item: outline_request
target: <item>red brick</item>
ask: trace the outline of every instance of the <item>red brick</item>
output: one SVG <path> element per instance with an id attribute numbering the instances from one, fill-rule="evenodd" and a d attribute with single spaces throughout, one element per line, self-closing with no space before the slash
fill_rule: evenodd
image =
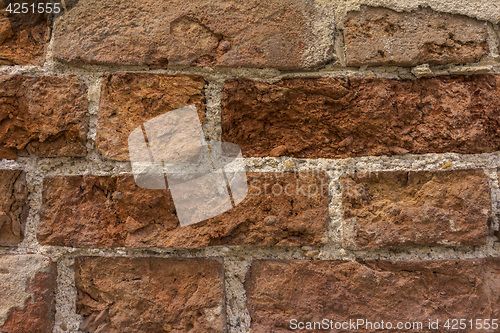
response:
<path id="1" fill-rule="evenodd" d="M 24 228 L 29 209 L 27 201 L 26 174 L 20 170 L 0 170 L 0 246 L 16 246 L 23 238 Z"/>
<path id="2" fill-rule="evenodd" d="M 77 312 L 85 318 L 79 328 L 86 332 L 108 332 L 112 333 L 141 332 L 226 332 L 223 274 L 221 262 L 210 259 L 175 259 L 153 258 L 114 258 L 82 257 L 75 260 L 75 277 L 77 292 Z"/>
<path id="3" fill-rule="evenodd" d="M 446 76 L 413 80 L 397 80 L 381 78 L 307 78 L 285 79 L 273 84 L 243 79 L 226 80 L 222 97 L 222 140 L 239 144 L 245 156 L 289 156 L 307 158 L 340 158 L 360 156 L 401 154 L 407 152 L 416 154 L 453 152 L 458 153 L 477 153 L 500 151 L 500 87 L 499 76 L 489 75 L 470 76 Z"/>
<path id="4" fill-rule="evenodd" d="M 500 260 L 491 258 L 472 260 L 416 261 L 398 262 L 380 261 L 356 262 L 334 261 L 307 261 L 301 260 L 273 261 L 259 260 L 254 262 L 246 278 L 245 285 L 252 332 L 289 332 L 291 319 L 304 322 L 311 321 L 320 321 L 324 318 L 338 322 L 361 319 L 373 322 L 392 322 L 393 330 L 399 332 L 431 332 L 426 326 L 422 329 L 408 330 L 394 330 L 396 326 L 398 322 L 423 322 L 425 326 L 429 321 L 439 319 L 440 327 L 439 332 L 449 331 L 443 327 L 447 319 L 491 319 L 500 317 Z M 391 330 L 366 330 L 361 328 L 346 331 L 360 332 L 388 332 Z M 467 329 L 463 332 L 474 332 L 479 331 Z"/>
<path id="5" fill-rule="evenodd" d="M 55 264 L 48 258 L 38 255 L 1 255 L 0 260 L 0 311 L 0 331 L 3 333 L 23 333 L 27 332 L 40 333 L 45 333 L 52 332 L 54 321 L 55 304 L 54 297 L 57 273 Z"/>
<path id="6" fill-rule="evenodd" d="M 320 245 L 324 244 L 328 215 L 328 180 L 323 174 L 311 173 L 248 173 L 247 177 L 249 194 L 241 203 L 231 210 L 197 224 L 181 227 L 175 213 L 175 208 L 169 191 L 144 189 L 137 186 L 132 175 L 106 176 L 63 176 L 44 179 L 41 219 L 38 232 L 38 240 L 45 245 L 57 245 L 77 247 L 198 247 L 216 245 L 276 245 L 283 246 Z"/>
<path id="7" fill-rule="evenodd" d="M 346 246 L 363 249 L 370 248 L 407 246 L 459 245 L 468 246 L 485 244 L 488 233 L 488 220 L 491 216 L 490 188 L 488 178 L 482 170 L 453 170 L 449 171 L 418 172 L 404 171 L 371 173 L 365 177 L 347 177 L 341 180 L 343 192 L 344 227 L 344 242 Z"/>
<path id="8" fill-rule="evenodd" d="M 15 159 L 19 154 L 23 155 L 27 153 L 43 157 L 70 156 L 84 156 L 86 152 L 86 140 L 88 124 L 86 87 L 79 80 L 76 76 L 52 76 L 30 77 L 18 75 L 0 76 L 0 158 Z"/>
<path id="9" fill-rule="evenodd" d="M 413 66 L 425 63 L 433 65 L 439 65 L 453 63 L 475 63 L 488 54 L 488 35 L 486 22 L 473 19 L 466 16 L 435 12 L 427 8 L 417 10 L 413 12 L 405 12 L 401 13 L 383 8 L 364 7 L 359 11 L 348 12 L 344 25 L 344 35 L 347 66 L 382 65 Z"/>
<path id="10" fill-rule="evenodd" d="M 187 75 L 173 75 L 134 73 L 119 73 L 107 75 L 103 83 L 96 141 L 97 149 L 107 158 L 115 160 L 128 160 L 128 137 L 134 129 L 150 119 L 176 109 L 195 103 L 202 122 L 204 118 L 205 108 L 205 101 L 203 93 L 205 82 L 201 76 Z"/>
<path id="11" fill-rule="evenodd" d="M 8 13 L 6 10 L 8 4 L 20 4 L 24 3 L 30 5 L 36 3 L 36 1 L 30 0 L 17 1 L 7 0 L 0 0 L 0 65 L 43 65 L 45 58 L 46 51 L 50 37 L 50 24 L 48 20 L 48 15 L 29 12 L 25 14 L 20 14 Z"/>
<path id="12" fill-rule="evenodd" d="M 289 69 L 319 66 L 333 58 L 333 29 L 330 24 L 331 19 L 320 14 L 312 0 L 289 0 L 269 1 L 249 0 L 244 2 L 232 0 L 219 1 L 203 0 L 184 1 L 178 0 L 167 0 L 132 2 L 123 0 L 80 0 L 68 12 L 56 19 L 54 31 L 54 55 L 58 60 L 72 64 L 143 65 L 154 67 L 181 66 L 217 66 L 272 67 Z M 325 21 L 323 31 L 314 28 L 321 19 Z"/>

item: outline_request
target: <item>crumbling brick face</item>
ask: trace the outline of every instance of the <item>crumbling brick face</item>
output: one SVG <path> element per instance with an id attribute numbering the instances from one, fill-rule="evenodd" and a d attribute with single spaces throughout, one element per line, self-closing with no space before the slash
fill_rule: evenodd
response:
<path id="1" fill-rule="evenodd" d="M 293 1 L 287 0 L 268 2 L 253 0 L 244 2 L 236 1 L 217 2 L 206 0 L 185 1 L 171 0 L 131 2 L 127 1 L 90 1 L 78 1 L 68 12 L 56 19 L 54 31 L 54 55 L 57 60 L 73 64 L 142 65 L 153 67 L 189 66 L 270 67 L 285 69 L 295 69 L 318 66 L 331 59 L 332 42 L 323 42 L 314 30 L 312 22 L 326 19 L 313 10 L 314 2 L 310 0 Z M 304 55 L 308 47 L 315 47 L 319 55 L 311 63 Z M 124 18 L 128 19 L 126 24 L 121 23 Z"/>
<path id="2" fill-rule="evenodd" d="M 433 65 L 471 63 L 477 62 L 488 54 L 488 33 L 487 22 L 460 15 L 455 15 L 435 12 L 427 8 L 409 12 L 398 12 L 384 8 L 363 7 L 360 11 L 350 11 L 346 17 L 344 31 L 346 58 L 347 66 L 378 66 L 382 65 L 413 66 L 421 64 L 429 64 Z"/>
<path id="3" fill-rule="evenodd" d="M 43 157 L 76 156 L 85 156 L 88 123 L 89 119 L 88 111 L 87 90 L 84 84 L 75 76 L 47 76 L 33 77 L 17 75 L 5 75 L 0 77 L 0 157 L 6 159 L 14 159 L 18 156 L 28 154 Z"/>
<path id="4" fill-rule="evenodd" d="M 29 212 L 28 201 L 28 191 L 26 181 L 26 173 L 20 170 L 0 170 L 0 242 L 0 246 L 15 246 L 21 242 L 23 238 L 26 221 Z"/>
<path id="5" fill-rule="evenodd" d="M 384 260 L 360 262 L 341 261 L 261 260 L 254 262 L 246 278 L 247 303 L 252 319 L 252 330 L 259 332 L 277 330 L 285 332 L 293 331 L 293 318 L 296 326 L 300 322 L 321 322 L 323 318 L 341 323 L 363 319 L 366 324 L 354 327 L 354 331 L 374 331 L 365 322 L 380 323 L 382 317 L 396 327 L 397 323 L 421 323 L 422 327 L 399 328 L 403 332 L 419 332 L 428 327 L 428 321 L 422 322 L 420 318 L 431 318 L 444 324 L 451 313 L 459 317 L 482 317 L 495 318 L 499 317 L 500 293 L 499 275 L 500 263 L 498 259 L 480 259 L 476 260 L 446 260 L 410 262 L 406 261 L 393 262 Z"/>
<path id="6" fill-rule="evenodd" d="M 491 216 L 491 203 L 488 179 L 482 170 L 459 170 L 447 171 L 406 171 L 382 172 L 362 177 L 349 176 L 341 180 L 345 226 L 345 245 L 364 249 L 371 248 L 409 246 L 456 245 L 468 246 L 485 244 L 488 233 L 488 221 Z"/>
<path id="7" fill-rule="evenodd" d="M 311 172 L 305 173 L 288 172 L 290 173 L 248 173 L 249 192 L 244 201 L 235 207 L 222 214 L 192 226 L 180 227 L 172 197 L 169 191 L 146 189 L 136 186 L 133 175 L 105 176 L 63 176 L 45 179 L 44 183 L 40 225 L 38 229 L 38 238 L 41 244 L 80 247 L 198 247 L 216 245 L 276 245 L 280 246 L 321 245 L 325 243 L 328 218 L 328 179 L 324 173 Z"/>
<path id="8" fill-rule="evenodd" d="M 116 258 L 78 257 L 75 263 L 75 280 L 78 293 L 76 304 L 78 313 L 85 317 L 79 329 L 88 332 L 123 332 L 166 331 L 179 332 L 187 330 L 202 332 L 225 332 L 225 311 L 222 264 L 215 259 L 176 259 L 154 258 Z"/>
<path id="9" fill-rule="evenodd" d="M 50 38 L 50 24 L 49 17 L 51 16 L 46 13 L 30 12 L 20 15 L 7 11 L 8 5 L 25 3 L 25 6 L 38 5 L 37 1 L 31 0 L 26 0 L 22 2 L 9 0 L 2 0 L 0 3 L 0 65 L 43 65 L 46 56 L 46 52 Z"/>
<path id="10" fill-rule="evenodd" d="M 475 76 L 444 76 L 414 80 L 397 80 L 381 78 L 302 78 L 284 79 L 272 84 L 246 79 L 226 80 L 222 97 L 222 138 L 227 141 L 237 143 L 246 156 L 264 157 L 269 156 L 291 156 L 301 158 L 344 158 L 348 157 L 390 155 L 409 153 L 417 154 L 454 152 L 467 154 L 498 151 L 500 147 L 499 77 L 495 75 L 479 75 Z"/>

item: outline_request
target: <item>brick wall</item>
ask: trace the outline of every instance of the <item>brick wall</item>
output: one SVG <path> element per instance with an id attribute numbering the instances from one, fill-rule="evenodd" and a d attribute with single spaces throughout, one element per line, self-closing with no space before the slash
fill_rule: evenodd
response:
<path id="1" fill-rule="evenodd" d="M 289 0 L 266 1 L 160 0 L 65 0 L 59 14 L 8 13 L 7 6 L 21 1 L 0 0 L 0 328 L 0 332 L 289 332 L 300 322 L 322 321 L 423 322 L 424 329 L 398 328 L 399 332 L 430 332 L 429 321 L 438 321 L 442 333 L 447 319 L 467 319 L 465 332 L 499 332 L 493 327 L 478 329 L 476 320 L 500 319 L 500 55 L 500 5 L 495 1 Z M 234 208 L 202 222 L 182 227 L 171 191 L 142 188 L 134 180 L 127 141 L 132 131 L 150 119 L 194 103 L 207 140 L 236 143 L 243 151 L 249 195 Z M 377 332 L 383 329 L 361 327 L 343 330 Z"/>

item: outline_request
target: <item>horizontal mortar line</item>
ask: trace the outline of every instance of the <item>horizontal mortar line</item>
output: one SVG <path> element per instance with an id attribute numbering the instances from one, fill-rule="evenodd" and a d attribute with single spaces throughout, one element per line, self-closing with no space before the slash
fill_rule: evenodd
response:
<path id="1" fill-rule="evenodd" d="M 308 159 L 287 157 L 271 158 L 273 157 L 251 158 L 245 158 L 245 163 L 248 171 L 269 172 L 276 172 L 315 169 L 337 171 L 344 171 L 348 168 L 360 171 L 385 171 L 402 170 L 406 171 L 417 170 L 441 170 L 446 163 L 452 162 L 452 165 L 445 170 L 464 169 L 476 169 L 495 168 L 500 167 L 500 152 L 493 153 L 469 154 L 446 153 L 412 154 L 385 156 L 367 156 L 336 159 Z M 291 168 L 286 166 L 287 160 L 294 164 Z"/>
<path id="2" fill-rule="evenodd" d="M 415 77 L 411 70 L 419 70 L 421 65 L 413 67 L 383 66 L 356 67 L 342 66 L 336 66 L 328 68 L 321 68 L 297 70 L 280 70 L 276 68 L 230 67 L 187 67 L 183 66 L 160 69 L 153 69 L 143 66 L 124 66 L 88 65 L 78 66 L 56 63 L 56 66 L 0 66 L 0 74 L 15 74 L 39 76 L 44 75 L 61 76 L 65 75 L 90 76 L 99 76 L 122 72 L 161 74 L 181 74 L 206 76 L 210 78 L 216 76 L 223 80 L 233 78 L 245 78 L 259 80 L 270 80 L 274 81 L 285 78 L 298 77 L 348 77 L 352 76 L 361 77 L 378 77 L 382 78 L 404 76 Z M 495 62 L 489 63 L 475 63 L 460 65 L 454 65 L 428 66 L 430 72 L 424 76 L 466 75 L 477 74 L 500 74 L 500 63 Z"/>
<path id="3" fill-rule="evenodd" d="M 500 257 L 500 244 L 489 244 L 481 246 L 464 247 L 456 246 L 417 246 L 388 249 L 353 250 L 329 245 L 321 246 L 298 246 L 294 247 L 238 245 L 216 246 L 211 246 L 195 248 L 80 248 L 40 245 L 35 253 L 40 254 L 57 259 L 62 257 L 69 258 L 84 256 L 119 257 L 135 257 L 188 258 L 230 258 L 252 260 L 315 260 L 325 261 L 334 260 L 348 260 L 352 261 L 367 260 L 394 260 L 398 261 L 413 260 L 443 260 L 466 259 L 478 259 L 492 257 Z M 6 248 L 0 248 L 0 254 L 25 254 L 29 252 L 22 249 Z M 307 252 L 316 250 L 320 252 L 314 256 L 307 256 Z M 497 246 L 496 250 L 492 245 Z"/>
<path id="4" fill-rule="evenodd" d="M 125 257 L 145 257 L 184 258 L 203 258 L 218 257 L 222 258 L 237 257 L 251 257 L 255 255 L 262 257 L 271 257 L 276 255 L 293 258 L 294 257 L 307 258 L 302 252 L 302 247 L 298 246 L 294 247 L 285 247 L 271 246 L 267 247 L 247 245 L 221 245 L 192 248 L 167 247 L 135 248 L 118 247 L 112 248 L 79 248 L 58 246 L 40 245 L 38 249 L 39 253 L 49 256 L 55 255 L 56 256 L 63 255 L 67 257 L 90 256 Z M 322 247 L 315 247 L 318 249 Z"/>
<path id="5" fill-rule="evenodd" d="M 59 76 L 72 74 L 79 76 L 101 76 L 107 74 L 111 74 L 123 72 L 136 73 L 165 74 L 208 75 L 218 75 L 225 74 L 229 77 L 239 73 L 239 76 L 251 73 L 250 77 L 261 78 L 263 76 L 272 77 L 276 77 L 281 74 L 280 70 L 272 68 L 237 68 L 197 67 L 174 67 L 162 69 L 153 69 L 143 66 L 115 66 L 93 65 L 75 66 L 60 64 L 53 67 L 37 66 L 0 66 L 0 74 L 46 75 L 54 75 Z M 232 74 L 227 73 L 232 72 Z"/>
<path id="6" fill-rule="evenodd" d="M 395 260 L 399 261 L 410 260 L 442 260 L 465 259 L 478 259 L 490 257 L 500 257 L 500 242 L 495 250 L 495 244 L 489 244 L 478 246 L 448 246 L 426 246 L 412 246 L 387 249 L 353 250 L 345 250 L 348 255 L 353 256 L 358 260 Z"/>
<path id="7" fill-rule="evenodd" d="M 429 170 L 441 170 L 444 165 L 451 162 L 451 166 L 444 170 L 467 169 L 494 169 L 500 167 L 500 151 L 496 152 L 475 154 L 445 153 L 410 154 L 387 156 L 365 156 L 334 159 L 318 158 L 319 159 L 288 157 L 249 157 L 243 158 L 247 172 L 275 172 L 308 170 L 343 171 L 347 169 L 354 169 L 358 171 L 392 171 L 401 170 L 405 171 Z M 0 160 L 0 169 L 21 169 L 30 172 L 33 167 L 33 163 L 36 163 L 34 172 L 38 175 L 46 176 L 107 175 L 132 174 L 131 163 L 127 161 L 116 161 L 102 159 L 98 161 L 89 160 L 84 157 L 63 157 L 47 158 L 19 157 L 15 160 Z M 78 172 L 82 169 L 89 169 L 88 172 Z M 292 166 L 287 166 L 287 161 L 292 163 Z"/>

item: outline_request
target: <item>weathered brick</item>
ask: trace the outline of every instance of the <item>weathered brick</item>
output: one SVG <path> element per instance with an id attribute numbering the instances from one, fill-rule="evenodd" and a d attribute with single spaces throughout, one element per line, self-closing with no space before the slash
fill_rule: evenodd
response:
<path id="1" fill-rule="evenodd" d="M 153 190 L 141 188 L 136 185 L 132 175 L 104 176 L 63 176 L 44 179 L 41 219 L 38 232 L 38 239 L 42 244 L 81 247 L 114 247 L 118 246 L 137 247 L 197 247 L 215 245 L 276 245 L 283 246 L 316 245 L 324 244 L 328 215 L 328 182 L 323 173 L 247 173 L 248 195 L 238 206 L 222 214 L 194 225 L 180 227 L 170 192 L 166 190 Z"/>
<path id="2" fill-rule="evenodd" d="M 368 248 L 407 246 L 456 245 L 468 246 L 485 244 L 488 233 L 488 220 L 491 216 L 490 189 L 488 179 L 482 170 L 453 170 L 449 171 L 416 172 L 410 171 L 380 172 L 367 174 L 366 177 L 348 177 L 341 179 L 341 187 L 343 191 L 344 228 L 344 242 L 346 246 L 363 249 Z"/>
<path id="3" fill-rule="evenodd" d="M 176 109 L 195 103 L 202 122 L 204 118 L 205 104 L 203 93 L 205 82 L 201 76 L 187 75 L 173 75 L 134 73 L 109 74 L 104 80 L 101 97 L 96 144 L 99 151 L 107 158 L 117 160 L 128 160 L 128 137 L 134 129 L 150 119 Z"/>
<path id="4" fill-rule="evenodd" d="M 52 76 L 30 77 L 18 75 L 0 76 L 0 158 L 14 159 L 19 155 L 32 154 L 42 157 L 69 156 L 83 156 L 86 152 L 86 140 L 88 123 L 86 87 L 79 80 L 76 76 L 66 76 L 58 77 Z"/>
<path id="5" fill-rule="evenodd" d="M 500 77 L 492 75 L 471 76 L 447 76 L 414 80 L 397 80 L 381 78 L 307 78 L 287 79 L 271 84 L 244 79 L 234 79 L 225 82 L 222 99 L 222 140 L 239 144 L 245 156 L 287 156 L 311 158 L 330 158 L 411 153 L 417 154 L 454 152 L 459 153 L 476 153 L 500 151 Z"/>
<path id="6" fill-rule="evenodd" d="M 435 12 L 430 9 L 426 8 L 411 12 L 400 13 L 386 8 L 363 7 L 360 11 L 349 12 L 346 17 L 344 25 L 344 32 L 345 48 L 347 65 L 352 66 L 375 65 L 387 65 L 410 66 L 426 63 L 433 65 L 456 63 L 471 63 L 479 61 L 484 56 L 488 54 L 488 35 L 486 22 L 460 15 Z"/>
<path id="7" fill-rule="evenodd" d="M 15 246 L 22 240 L 23 236 L 26 219 L 28 214 L 26 180 L 25 172 L 18 170 L 0 170 L 0 246 Z"/>
<path id="8" fill-rule="evenodd" d="M 287 69 L 319 66 L 333 58 L 333 29 L 328 16 L 322 16 L 312 0 L 295 1 L 291 0 L 269 1 L 250 0 L 244 2 L 232 0 L 219 1 L 203 0 L 186 1 L 178 0 L 149 0 L 137 2 L 109 0 L 80 0 L 67 13 L 56 19 L 54 31 L 54 56 L 61 61 L 74 64 L 98 64 L 143 65 L 158 67 L 195 65 L 200 66 L 226 66 L 271 67 Z M 324 28 L 316 29 L 320 20 L 325 20 Z"/>
<path id="9" fill-rule="evenodd" d="M 50 36 L 50 25 L 48 19 L 48 15 L 29 12 L 25 14 L 8 13 L 6 9 L 9 3 L 12 4 L 16 3 L 19 4 L 24 3 L 30 5 L 37 2 L 33 0 L 14 1 L 12 0 L 0 0 L 0 65 L 42 65 L 44 61 L 47 48 Z"/>
<path id="10" fill-rule="evenodd" d="M 422 322 L 426 326 L 429 320 L 439 320 L 440 329 L 435 331 L 447 331 L 443 326 L 447 319 L 456 318 L 470 319 L 481 318 L 498 318 L 500 314 L 500 260 L 491 258 L 474 260 L 424 261 L 391 262 L 387 261 L 352 262 L 336 261 L 306 261 L 302 260 L 276 261 L 255 261 L 246 277 L 245 287 L 253 332 L 284 332 L 293 331 L 290 326 L 291 318 L 301 322 L 312 321 L 320 321 L 325 318 L 337 322 L 361 319 L 372 322 L 390 322 L 394 325 L 392 330 L 372 329 L 365 330 L 363 326 L 356 329 L 343 330 L 335 329 L 330 331 L 375 332 L 431 332 L 427 326 L 420 329 L 396 329 L 397 322 Z M 463 332 L 473 332 L 477 331 L 468 329 Z"/>
<path id="11" fill-rule="evenodd" d="M 54 297 L 57 273 L 56 272 L 56 266 L 50 259 L 43 256 L 34 254 L 35 255 L 4 255 L 0 256 L 0 329 L 1 333 L 23 333 L 27 332 L 46 333 L 52 332 L 54 320 L 55 304 Z"/>
<path id="12" fill-rule="evenodd" d="M 88 332 L 108 332 L 112 333 L 125 332 L 221 332 L 226 331 L 223 274 L 222 263 L 212 259 L 176 259 L 154 258 L 115 258 L 81 257 L 75 260 L 75 277 L 77 292 L 77 312 L 84 317 L 79 329 Z"/>

